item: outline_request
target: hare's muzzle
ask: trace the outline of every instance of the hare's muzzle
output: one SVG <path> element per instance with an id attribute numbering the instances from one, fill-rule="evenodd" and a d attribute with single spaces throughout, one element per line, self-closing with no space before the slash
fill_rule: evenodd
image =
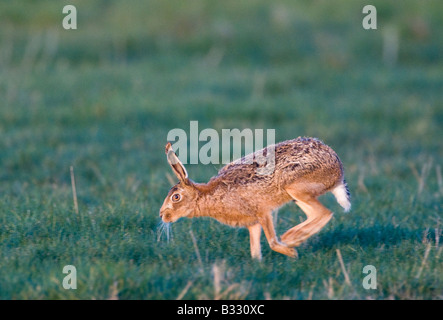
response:
<path id="1" fill-rule="evenodd" d="M 164 221 L 163 222 L 167 223 L 171 222 L 171 214 L 166 212 L 166 210 L 160 210 L 160 215 L 159 213 L 160 218 Z"/>

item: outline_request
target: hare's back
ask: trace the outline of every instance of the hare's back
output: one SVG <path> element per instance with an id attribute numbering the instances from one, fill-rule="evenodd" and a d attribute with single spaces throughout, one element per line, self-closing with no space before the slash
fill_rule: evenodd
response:
<path id="1" fill-rule="evenodd" d="M 343 176 L 343 167 L 339 158 L 333 149 L 318 139 L 314 138 L 300 138 L 282 142 L 276 146 L 276 171 L 281 172 L 282 182 L 289 184 L 302 179 L 314 183 L 321 183 L 328 189 L 340 181 Z"/>
<path id="2" fill-rule="evenodd" d="M 299 138 L 282 142 L 276 145 L 275 149 L 277 166 L 284 168 L 288 166 L 296 168 L 299 170 L 305 169 L 312 170 L 317 168 L 341 165 L 340 160 L 334 150 L 318 139 L 314 138 L 303 138 L 299 137 Z"/>
<path id="3" fill-rule="evenodd" d="M 218 173 L 217 178 L 240 184 L 246 184 L 258 181 L 262 183 L 271 182 L 275 176 L 288 175 L 292 177 L 304 176 L 304 175 L 318 171 L 342 170 L 342 165 L 336 153 L 328 146 L 318 139 L 312 138 L 298 137 L 298 138 L 281 142 L 275 145 L 272 145 L 247 155 L 228 164 L 221 169 Z"/>

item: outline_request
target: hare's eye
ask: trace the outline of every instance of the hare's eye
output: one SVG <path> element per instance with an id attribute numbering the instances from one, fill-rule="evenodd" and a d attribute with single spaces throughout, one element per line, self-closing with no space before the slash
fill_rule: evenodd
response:
<path id="1" fill-rule="evenodd" d="M 174 193 L 171 197 L 171 198 L 173 202 L 177 202 L 181 200 L 181 195 L 177 193 L 175 195 Z"/>

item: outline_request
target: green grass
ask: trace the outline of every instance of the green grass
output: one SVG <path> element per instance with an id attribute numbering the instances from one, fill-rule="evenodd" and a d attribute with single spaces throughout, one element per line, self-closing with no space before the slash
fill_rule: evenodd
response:
<path id="1" fill-rule="evenodd" d="M 184 299 L 224 298 L 237 299 L 443 299 L 443 254 L 442 250 L 443 186 L 441 180 L 443 149 L 443 64 L 438 54 L 443 51 L 443 4 L 439 1 L 406 1 L 400 6 L 394 1 L 373 1 L 378 11 L 378 30 L 366 31 L 361 26 L 363 1 L 320 1 L 312 6 L 309 1 L 164 1 L 75 1 L 79 18 L 77 31 L 62 30 L 62 4 L 54 1 L 3 1 L 0 9 L 0 299 L 105 299 L 116 296 L 120 299 L 175 299 L 182 293 Z M 335 149 L 343 161 L 352 196 L 352 212 L 344 214 L 330 194 L 320 200 L 336 214 L 328 225 L 300 247 L 298 261 L 271 251 L 262 237 L 263 260 L 260 264 L 250 259 L 248 231 L 228 227 L 209 219 L 183 219 L 172 225 L 170 241 L 163 235 L 158 239 L 159 209 L 170 185 L 166 176 L 171 173 L 164 154 L 167 132 L 175 127 L 188 131 L 190 120 L 198 120 L 200 129 L 262 128 L 275 130 L 277 141 L 303 136 L 317 136 Z M 384 31 L 395 26 L 399 37 L 398 63 L 386 66 L 382 56 Z M 277 228 L 279 235 L 305 218 L 293 203 L 280 209 Z M 214 175 L 222 165 L 187 165 L 188 172 L 195 181 L 204 182 Z M 77 290 L 65 290 L 62 286 L 64 265 L 76 265 L 78 278 Z M 377 270 L 377 290 L 367 290 L 362 287 L 364 265 L 374 265 Z M 69 167 L 74 166 L 79 206 L 78 215 L 74 210 Z M 351 283 L 346 283 L 336 250 L 340 251 Z M 214 272 L 220 272 L 221 283 L 214 283 Z"/>

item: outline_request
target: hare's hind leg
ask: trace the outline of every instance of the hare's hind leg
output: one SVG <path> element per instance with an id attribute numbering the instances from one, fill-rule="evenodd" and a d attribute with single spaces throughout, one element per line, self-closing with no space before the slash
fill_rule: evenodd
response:
<path id="1" fill-rule="evenodd" d="M 293 248 L 290 247 L 285 244 L 278 241 L 275 231 L 273 223 L 271 214 L 267 214 L 259 220 L 271 249 L 275 251 L 291 257 L 297 257 L 297 251 Z"/>
<path id="2" fill-rule="evenodd" d="M 292 190 L 287 190 L 290 195 L 295 199 L 297 204 L 304 212 L 307 216 L 307 220 L 292 228 L 282 235 L 281 240 L 290 247 L 298 246 L 312 235 L 320 231 L 329 221 L 332 217 L 333 214 L 317 200 L 315 196 L 298 194 Z"/>

